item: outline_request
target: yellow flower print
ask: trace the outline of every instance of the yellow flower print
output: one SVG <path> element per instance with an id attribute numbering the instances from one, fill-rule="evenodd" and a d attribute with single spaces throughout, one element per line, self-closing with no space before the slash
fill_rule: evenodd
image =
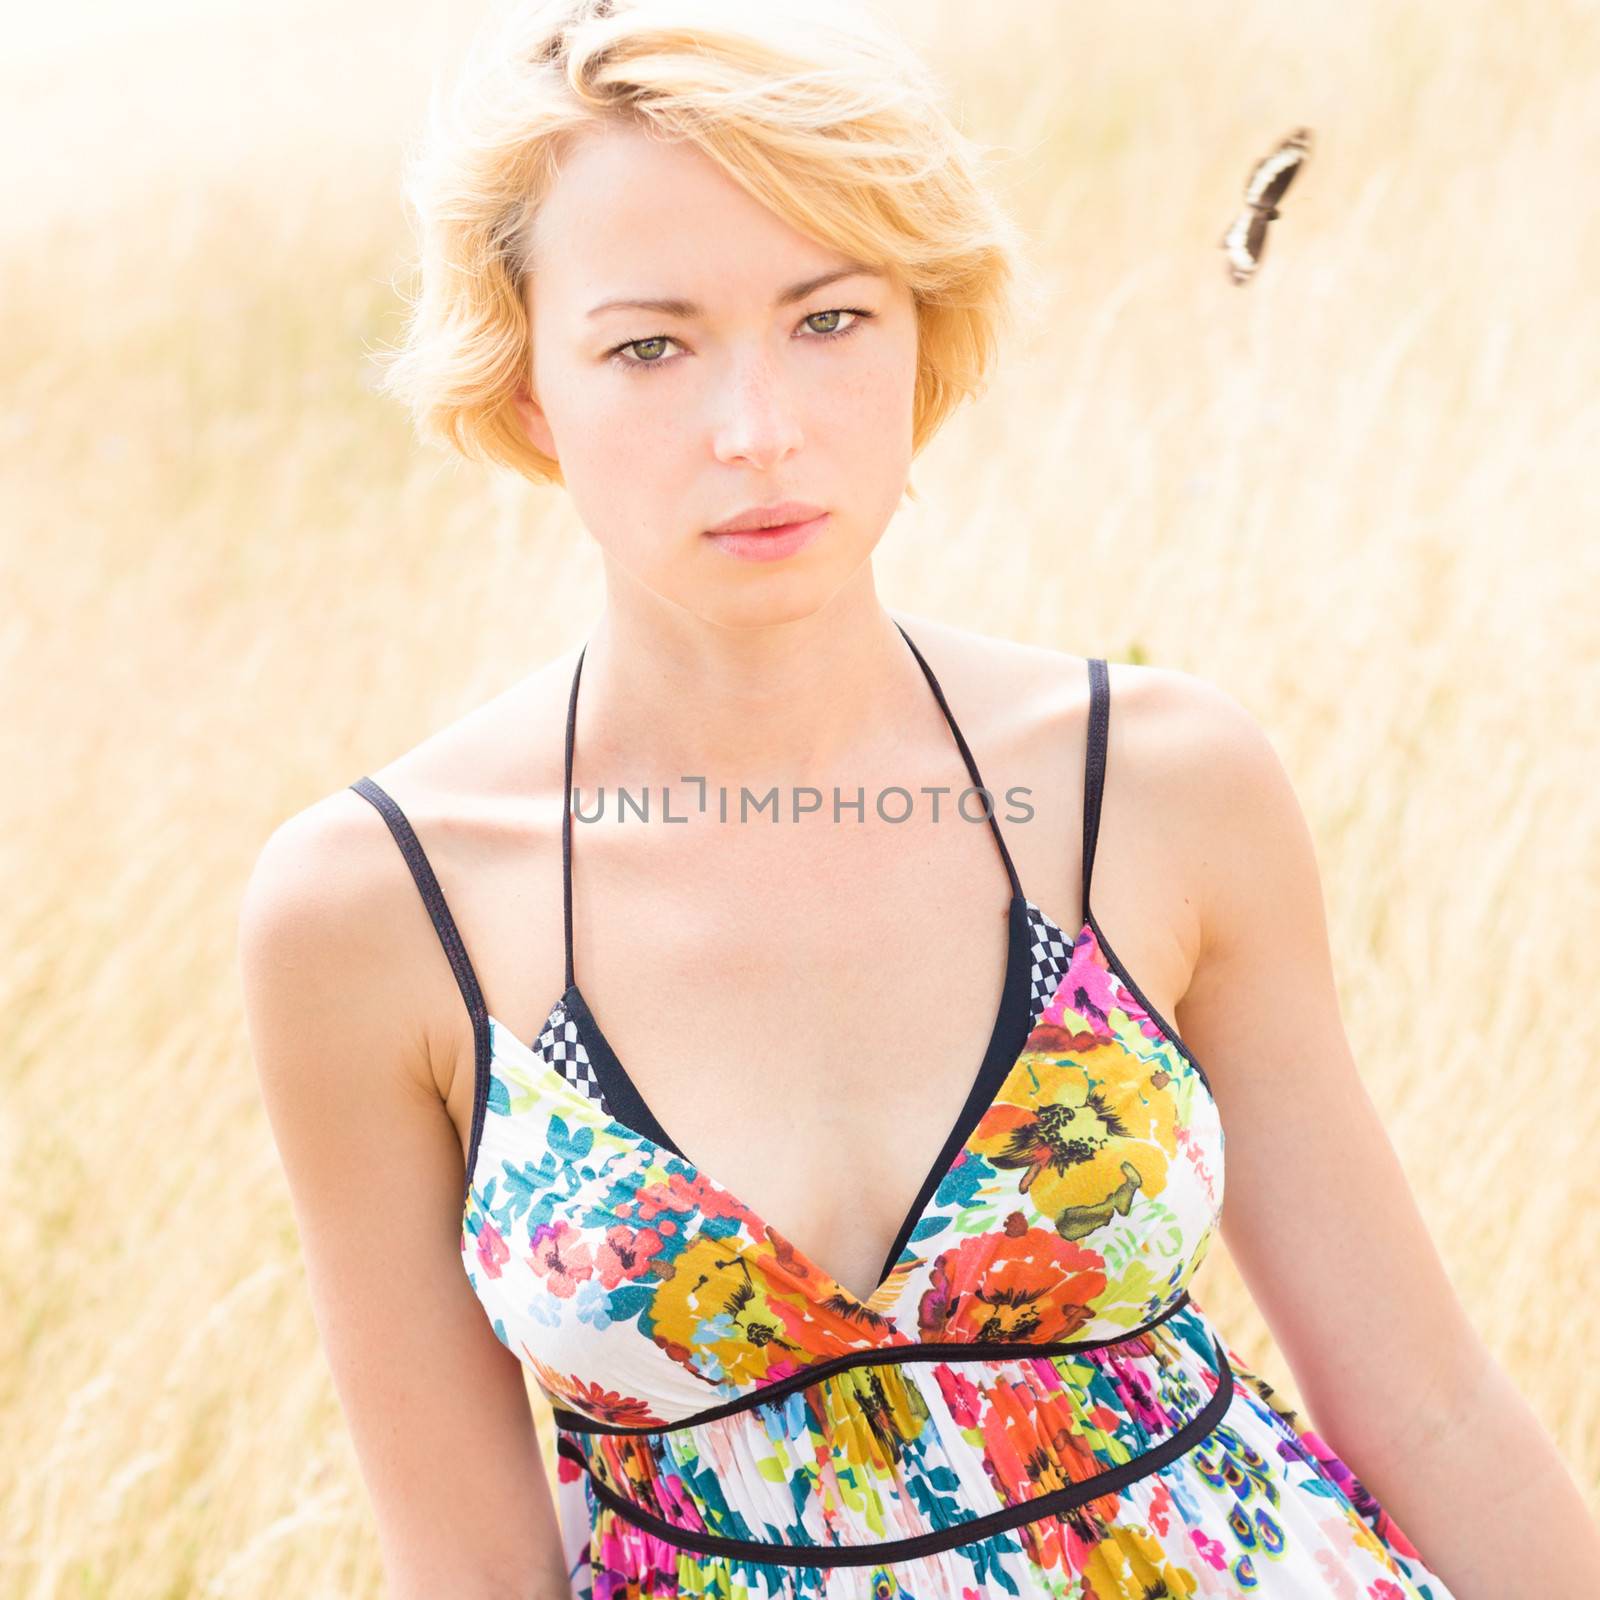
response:
<path id="1" fill-rule="evenodd" d="M 1047 1024 L 1037 1027 L 969 1144 L 998 1170 L 1021 1170 L 1020 1190 L 1065 1239 L 1083 1238 L 1108 1222 L 1114 1211 L 1126 1216 L 1136 1193 L 1159 1194 L 1165 1187 L 1169 1161 L 1175 1154 L 1178 1113 L 1171 1075 L 1158 1063 L 1143 1061 L 1116 1038 L 1102 1039 Z"/>
<path id="2" fill-rule="evenodd" d="M 684 1361 L 714 1383 L 738 1385 L 782 1378 L 822 1359 L 882 1342 L 890 1324 L 864 1308 L 837 1306 L 822 1283 L 786 1247 L 780 1252 L 771 1229 L 755 1245 L 742 1238 L 697 1237 L 673 1263 L 674 1271 L 656 1290 L 651 1301 L 652 1336 L 673 1358 Z"/>
<path id="3" fill-rule="evenodd" d="M 1159 1542 L 1137 1527 L 1108 1528 L 1107 1536 L 1095 1544 L 1082 1570 L 1094 1594 L 1132 1594 L 1169 1596 L 1176 1600 L 1186 1600 L 1197 1592 L 1197 1576 L 1187 1568 L 1174 1564 Z"/>
<path id="4" fill-rule="evenodd" d="M 890 1362 L 881 1366 L 863 1365 L 828 1375 L 816 1385 L 814 1398 L 820 1435 L 828 1441 L 830 1468 L 845 1503 L 865 1510 L 875 1525 L 881 1526 L 881 1506 L 876 1505 L 872 1485 L 887 1481 L 909 1446 L 923 1434 L 930 1414 L 921 1389 L 907 1378 L 901 1365 Z"/>

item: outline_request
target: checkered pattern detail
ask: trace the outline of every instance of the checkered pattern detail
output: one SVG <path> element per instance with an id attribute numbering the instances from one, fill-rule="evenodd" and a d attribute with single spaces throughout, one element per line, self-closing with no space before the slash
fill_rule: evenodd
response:
<path id="1" fill-rule="evenodd" d="M 1069 965 L 1074 941 L 1054 920 L 1030 901 L 1025 901 L 1029 923 L 1031 950 L 1030 974 L 1032 1001 L 1032 1018 L 1036 1020 L 1053 999 Z"/>
<path id="2" fill-rule="evenodd" d="M 533 1050 L 571 1085 L 583 1093 L 609 1115 L 587 1051 L 579 1035 L 577 1024 L 567 1015 L 565 999 L 557 1001 L 543 1029 L 534 1041 Z"/>

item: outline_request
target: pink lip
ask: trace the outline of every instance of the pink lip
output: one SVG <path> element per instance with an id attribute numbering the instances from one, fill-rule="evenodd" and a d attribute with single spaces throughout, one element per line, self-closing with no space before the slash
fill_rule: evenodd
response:
<path id="1" fill-rule="evenodd" d="M 783 559 L 798 552 L 820 535 L 831 514 L 824 512 L 807 521 L 789 523 L 766 529 L 708 533 L 707 537 L 729 554 L 744 560 L 771 561 Z"/>
<path id="2" fill-rule="evenodd" d="M 779 502 L 766 505 L 749 507 L 706 531 L 715 534 L 748 531 L 813 520 L 823 514 L 822 509 L 810 503 L 798 502 Z"/>

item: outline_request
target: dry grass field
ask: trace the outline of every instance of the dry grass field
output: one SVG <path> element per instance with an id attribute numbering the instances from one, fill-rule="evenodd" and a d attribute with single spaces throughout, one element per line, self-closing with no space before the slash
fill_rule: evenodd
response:
<path id="1" fill-rule="evenodd" d="M 602 601 L 600 563 L 561 496 L 430 456 L 373 386 L 372 353 L 398 337 L 411 244 L 398 178 L 434 72 L 453 58 L 480 5 L 73 3 L 9 28 L 0 99 L 4 219 L 0 418 L 4 828 L 0 835 L 0 1600 L 378 1596 L 381 1582 L 368 1505 L 313 1325 L 288 1197 L 245 1047 L 233 939 L 243 880 L 270 829 L 578 640 Z M 903 507 L 875 559 L 885 602 L 1017 639 L 1183 668 L 1225 685 L 1271 730 L 1315 831 L 1350 1038 L 1464 1302 L 1600 1511 L 1600 1367 L 1585 1354 L 1600 1277 L 1600 345 L 1600 11 L 1564 0 L 1527 21 L 1488 0 L 1199 7 L 908 0 L 886 7 L 936 63 L 969 130 L 1007 149 L 1006 198 L 1033 238 L 1051 293 L 981 404 L 959 413 L 914 469 L 920 505 Z M 1217 244 L 1253 160 L 1299 122 L 1319 140 L 1250 286 L 1228 283 Z M 1195 1292 L 1247 1358 L 1295 1391 L 1220 1242 Z M 1374 1308 L 1330 1306 L 1359 1341 Z"/>

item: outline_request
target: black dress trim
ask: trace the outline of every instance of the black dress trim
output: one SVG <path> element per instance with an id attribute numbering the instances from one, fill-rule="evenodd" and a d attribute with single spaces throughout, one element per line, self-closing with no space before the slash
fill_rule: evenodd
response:
<path id="1" fill-rule="evenodd" d="M 889 1276 L 924 1217 L 941 1182 L 971 1134 L 993 1102 L 1003 1082 L 1025 1047 L 1033 1025 L 1030 932 L 1026 900 L 1020 893 L 1014 896 L 1009 909 L 1008 958 L 1001 1000 L 985 1056 L 954 1126 L 934 1159 L 893 1240 L 877 1276 L 880 1286 Z"/>
<path id="2" fill-rule="evenodd" d="M 633 1132 L 672 1152 L 685 1161 L 694 1164 L 661 1125 L 621 1063 L 590 1009 L 577 984 L 573 983 L 566 992 L 563 1001 L 568 1018 L 576 1024 L 588 1054 L 590 1065 L 600 1088 L 602 1102 L 607 1114 Z"/>
<path id="3" fill-rule="evenodd" d="M 1107 963 L 1147 1013 L 1190 1064 L 1215 1104 L 1215 1096 L 1206 1070 L 1172 1024 L 1151 1004 L 1108 940 L 1093 911 L 1090 894 L 1093 866 L 1100 822 L 1108 744 L 1110 704 L 1109 668 L 1105 658 L 1089 659 L 1091 699 L 1085 769 L 1082 892 L 1084 919 L 1093 932 Z"/>
<path id="4" fill-rule="evenodd" d="M 1223 1421 L 1234 1395 L 1234 1375 L 1221 1337 L 1213 1335 L 1218 1386 L 1203 1408 L 1175 1434 L 1130 1461 L 1030 1500 L 915 1537 L 860 1546 L 798 1546 L 776 1542 L 727 1538 L 681 1528 L 633 1503 L 596 1478 L 581 1447 L 558 1434 L 556 1451 L 588 1472 L 596 1499 L 629 1522 L 672 1545 L 710 1555 L 774 1565 L 812 1568 L 851 1567 L 908 1560 L 975 1543 L 1025 1524 L 1066 1511 L 1146 1477 L 1188 1453 Z"/>
<path id="5" fill-rule="evenodd" d="M 470 1016 L 474 1040 L 474 1082 L 473 1107 L 462 1202 L 464 1208 L 471 1194 L 472 1176 L 487 1109 L 491 1068 L 491 1043 L 488 1014 L 480 985 L 463 940 L 433 869 L 410 821 L 396 801 L 369 776 L 364 775 L 347 786 L 372 804 L 383 816 L 411 872 L 448 959 Z"/>
<path id="6" fill-rule="evenodd" d="M 1199 1077 L 1214 1105 L 1217 1101 L 1206 1070 L 1177 1030 L 1148 999 L 1111 945 L 1092 912 L 1087 920 L 1110 968 L 1130 991 L 1149 1017 L 1162 1031 L 1165 1036 L 1184 1057 Z"/>
<path id="7" fill-rule="evenodd" d="M 1158 1327 L 1190 1303 L 1187 1287 L 1157 1315 L 1135 1328 L 1104 1338 L 1055 1341 L 960 1342 L 956 1341 L 930 1342 L 855 1351 L 816 1364 L 736 1399 L 696 1412 L 668 1424 L 641 1427 L 605 1423 L 552 1404 L 555 1424 L 566 1432 L 642 1436 L 678 1432 L 761 1406 L 857 1365 L 892 1366 L 928 1361 L 979 1361 L 1050 1356 L 1124 1344 Z"/>
<path id="8" fill-rule="evenodd" d="M 1083 824 L 1081 891 L 1084 921 L 1089 920 L 1090 888 L 1101 815 L 1106 764 L 1110 690 L 1108 664 L 1105 658 L 1088 658 L 1090 702 L 1082 800 Z"/>

